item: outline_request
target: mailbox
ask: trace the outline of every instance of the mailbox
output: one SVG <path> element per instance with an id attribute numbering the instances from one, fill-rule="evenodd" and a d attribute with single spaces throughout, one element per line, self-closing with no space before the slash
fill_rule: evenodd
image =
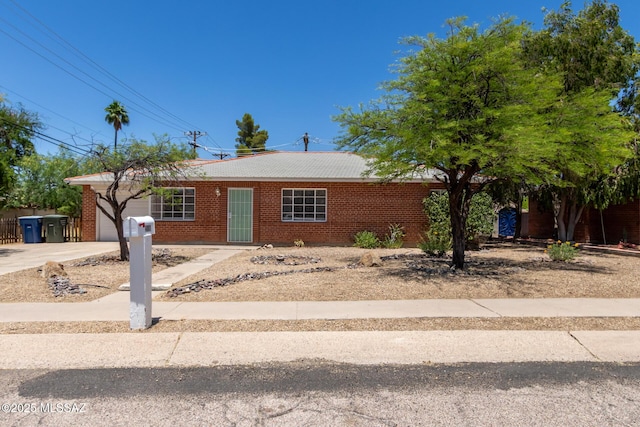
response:
<path id="1" fill-rule="evenodd" d="M 154 219 L 150 216 L 143 216 L 139 217 L 127 217 L 123 222 L 123 233 L 124 237 L 128 238 L 133 237 L 142 237 L 147 235 L 151 235 L 155 234 L 155 223 Z"/>
<path id="2" fill-rule="evenodd" d="M 142 216 L 140 217 L 128 217 L 123 220 L 123 236 L 129 239 L 130 249 L 130 325 L 131 329 L 145 329 L 150 327 L 152 322 L 151 312 L 152 308 L 152 236 L 155 232 L 155 220 L 150 216 Z"/>

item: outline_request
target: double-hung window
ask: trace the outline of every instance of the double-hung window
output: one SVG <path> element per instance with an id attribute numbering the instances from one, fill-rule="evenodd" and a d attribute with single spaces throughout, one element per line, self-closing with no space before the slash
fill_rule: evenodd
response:
<path id="1" fill-rule="evenodd" d="M 151 200 L 151 215 L 155 220 L 176 221 L 187 221 L 195 219 L 195 188 L 164 188 L 161 193 L 152 195 Z"/>
<path id="2" fill-rule="evenodd" d="M 326 210 L 327 204 L 327 193 L 326 189 L 302 189 L 286 188 L 282 190 L 282 211 L 281 216 L 283 222 L 325 222 L 327 218 L 327 214 Z"/>

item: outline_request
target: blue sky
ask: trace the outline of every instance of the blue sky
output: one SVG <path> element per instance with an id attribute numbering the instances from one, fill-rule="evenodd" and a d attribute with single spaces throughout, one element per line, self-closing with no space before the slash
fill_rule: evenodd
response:
<path id="1" fill-rule="evenodd" d="M 562 0 L 474 0 L 440 1 L 413 0 L 239 1 L 136 1 L 109 3 L 81 0 L 0 0 L 0 49 L 3 61 L 0 71 L 0 91 L 13 103 L 20 102 L 29 110 L 38 112 L 49 136 L 85 148 L 93 141 L 113 143 L 113 128 L 104 121 L 104 108 L 115 99 L 121 101 L 128 110 L 131 122 L 120 135 L 153 141 L 153 135 L 166 133 L 176 141 L 187 141 L 183 133 L 196 130 L 208 133 L 197 142 L 210 150 L 197 152 L 201 158 L 214 158 L 212 153 L 233 150 L 237 132 L 236 121 L 249 112 L 261 127 L 269 132 L 268 149 L 302 150 L 301 136 L 307 131 L 312 138 L 311 151 L 333 151 L 332 140 L 339 134 L 339 126 L 331 120 L 341 106 L 355 106 L 380 97 L 379 83 L 393 78 L 389 67 L 398 60 L 402 37 L 432 33 L 443 36 L 445 19 L 467 15 L 468 22 L 487 26 L 493 17 L 506 14 L 532 23 L 536 29 L 542 28 L 542 8 L 557 9 Z M 640 42 L 640 1 L 622 0 L 614 2 L 620 7 L 623 26 Z M 56 152 L 56 146 L 39 140 L 36 147 L 39 152 Z M 573 1 L 574 9 L 582 9 L 584 2 Z"/>

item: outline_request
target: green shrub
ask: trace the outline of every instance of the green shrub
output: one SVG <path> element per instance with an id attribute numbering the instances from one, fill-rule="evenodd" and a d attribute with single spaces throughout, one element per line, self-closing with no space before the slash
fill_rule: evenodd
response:
<path id="1" fill-rule="evenodd" d="M 448 197 L 446 193 L 433 193 L 422 201 L 429 221 L 429 228 L 424 234 L 422 241 L 417 245 L 421 250 L 432 256 L 442 256 L 451 249 L 452 244 L 450 223 L 448 209 Z"/>
<path id="2" fill-rule="evenodd" d="M 393 249 L 397 248 L 401 248 L 404 244 L 403 239 L 405 235 L 404 228 L 397 224 L 389 224 L 389 233 L 385 237 L 382 243 L 385 248 L 389 248 Z"/>
<path id="3" fill-rule="evenodd" d="M 376 234 L 372 232 L 368 231 L 362 231 L 355 234 L 354 238 L 355 242 L 354 246 L 362 248 L 371 249 L 380 247 L 380 241 Z"/>
<path id="4" fill-rule="evenodd" d="M 552 261 L 561 261 L 565 262 L 574 259 L 578 254 L 578 247 L 579 247 L 577 243 L 573 245 L 569 242 L 564 242 L 558 241 L 554 244 L 548 245 L 545 251 Z"/>
<path id="5" fill-rule="evenodd" d="M 433 193 L 422 201 L 429 220 L 429 228 L 424 234 L 423 241 L 417 246 L 425 252 L 431 255 L 441 256 L 452 248 L 452 238 L 451 225 L 449 213 L 449 199 L 447 193 Z M 491 198 L 487 193 L 475 194 L 472 200 L 470 210 L 467 219 L 465 233 L 467 241 L 472 241 L 477 240 L 478 236 L 486 235 L 490 235 L 493 230 L 494 212 Z"/>
<path id="6" fill-rule="evenodd" d="M 495 214 L 492 201 L 491 196 L 485 193 L 480 193 L 473 196 L 469 213 L 466 225 L 465 234 L 468 240 L 473 240 L 478 238 L 478 236 L 490 236 L 493 231 Z"/>

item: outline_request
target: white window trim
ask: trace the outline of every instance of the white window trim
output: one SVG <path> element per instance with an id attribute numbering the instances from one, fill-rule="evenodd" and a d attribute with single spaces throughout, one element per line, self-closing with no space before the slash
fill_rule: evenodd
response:
<path id="1" fill-rule="evenodd" d="M 287 223 L 299 223 L 303 222 L 310 223 L 322 223 L 327 222 L 328 213 L 327 212 L 327 199 L 328 193 L 326 188 L 281 188 L 281 221 Z M 304 218 L 305 212 L 302 212 L 303 218 L 295 218 L 294 212 L 296 204 L 292 201 L 290 205 L 292 210 L 290 219 L 285 219 L 285 205 L 284 201 L 285 195 L 285 191 L 291 191 L 292 200 L 295 196 L 295 191 L 314 191 L 313 199 L 314 197 L 313 210 L 313 218 Z M 318 197 L 323 197 L 317 195 L 317 191 L 324 191 L 324 204 L 318 204 L 317 201 Z M 323 213 L 318 212 L 317 208 L 321 206 L 325 208 Z M 319 214 L 324 214 L 324 219 L 317 219 Z M 303 201 L 302 207 L 304 208 L 312 205 L 308 205 Z M 308 196 L 302 196 L 303 199 Z"/>
<path id="2" fill-rule="evenodd" d="M 195 187 L 164 187 L 165 190 L 180 190 L 182 195 L 183 204 L 182 205 L 182 217 L 178 218 L 174 217 L 170 217 L 164 218 L 163 216 L 165 211 L 164 207 L 165 203 L 165 196 L 154 194 L 150 197 L 150 203 L 149 210 L 152 217 L 157 221 L 177 221 L 182 222 L 195 221 L 196 194 Z M 191 204 L 185 203 L 185 194 L 186 190 L 193 190 L 193 218 L 186 218 L 185 215 L 188 211 L 184 207 Z M 160 197 L 161 208 L 160 212 L 154 212 L 153 207 L 155 200 Z"/>

